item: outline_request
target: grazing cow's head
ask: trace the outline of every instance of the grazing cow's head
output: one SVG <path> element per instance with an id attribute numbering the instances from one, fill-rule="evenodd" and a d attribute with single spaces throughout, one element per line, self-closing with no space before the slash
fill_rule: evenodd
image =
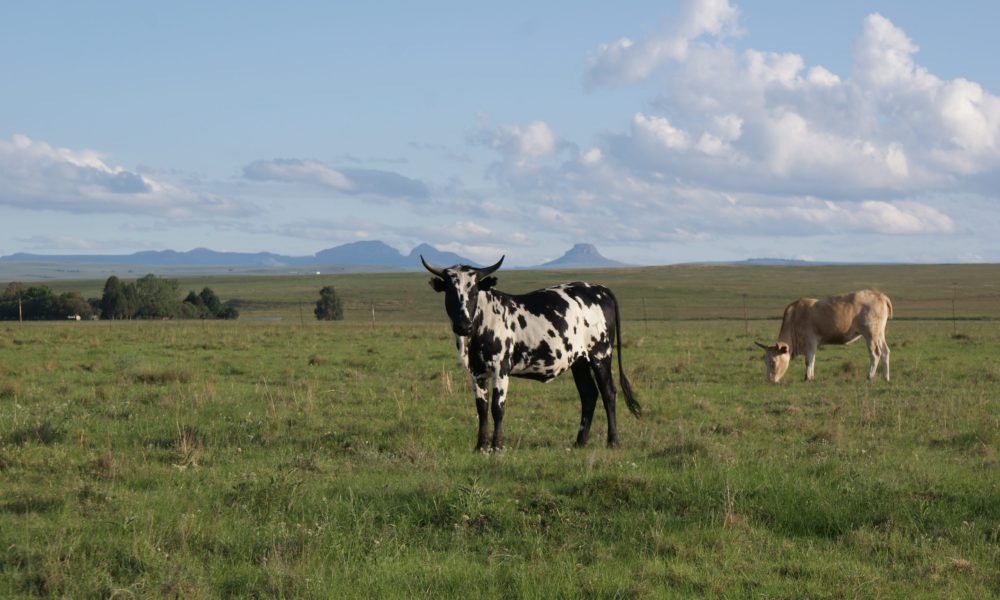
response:
<path id="1" fill-rule="evenodd" d="M 445 293 L 445 304 L 447 313 L 452 323 L 453 332 L 461 337 L 471 335 L 473 323 L 477 308 L 478 292 L 492 287 L 497 282 L 496 278 L 488 276 L 500 267 L 504 257 L 492 266 L 481 269 L 464 265 L 457 265 L 447 268 L 439 268 L 429 264 L 421 255 L 421 261 L 425 268 L 435 276 L 429 283 L 435 291 Z"/>
<path id="2" fill-rule="evenodd" d="M 757 345 L 765 350 L 764 359 L 766 370 L 767 379 L 774 383 L 778 383 L 786 372 L 790 362 L 790 350 L 788 344 L 780 342 L 770 346 L 765 345 L 759 342 L 755 342 Z"/>

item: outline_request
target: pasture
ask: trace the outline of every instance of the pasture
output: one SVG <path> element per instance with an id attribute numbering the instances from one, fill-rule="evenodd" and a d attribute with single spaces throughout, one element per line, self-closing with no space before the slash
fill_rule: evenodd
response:
<path id="1" fill-rule="evenodd" d="M 589 447 L 572 449 L 579 418 L 579 399 L 569 374 L 549 384 L 512 380 L 505 423 L 506 449 L 498 454 L 474 454 L 476 415 L 468 378 L 458 365 L 441 298 L 426 285 L 428 273 L 292 277 L 182 277 L 181 290 L 211 286 L 223 300 L 239 300 L 240 321 L 0 323 L 0 597 L 355 598 L 381 597 L 602 598 L 718 597 L 723 598 L 966 598 L 1000 596 L 1000 265 L 813 267 L 692 266 L 567 273 L 499 270 L 499 289 L 515 293 L 579 278 L 611 286 L 622 303 L 624 366 L 646 414 L 637 420 L 618 402 L 620 449 L 603 448 L 605 420 L 599 404 Z M 867 354 L 861 344 L 820 349 L 814 383 L 804 383 L 801 359 L 796 359 L 782 385 L 767 384 L 756 340 L 773 342 L 784 305 L 799 296 L 835 293 L 875 286 L 892 296 L 896 317 L 887 325 L 894 381 L 866 383 Z M 322 285 L 334 285 L 345 301 L 345 322 L 316 322 L 311 311 Z M 54 290 L 98 295 L 103 281 L 50 282 Z"/>

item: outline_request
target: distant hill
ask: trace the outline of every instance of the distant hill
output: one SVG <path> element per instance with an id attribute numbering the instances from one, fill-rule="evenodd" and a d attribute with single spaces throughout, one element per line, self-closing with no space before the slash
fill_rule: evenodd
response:
<path id="1" fill-rule="evenodd" d="M 764 258 L 751 258 L 743 261 L 738 264 L 777 266 L 797 266 L 814 265 L 819 264 L 811 261 L 796 259 Z"/>
<path id="2" fill-rule="evenodd" d="M 366 265 L 396 268 L 405 268 L 414 266 L 407 263 L 406 258 L 397 250 L 380 241 L 359 241 L 320 251 L 313 256 L 313 262 L 317 264 L 347 264 Z"/>
<path id="3" fill-rule="evenodd" d="M 600 254 L 594 245 L 586 243 L 577 243 L 560 258 L 545 263 L 535 268 L 542 269 L 598 268 L 611 268 L 629 266 L 624 263 L 607 258 Z"/>
<path id="4" fill-rule="evenodd" d="M 311 256 L 289 256 L 266 252 L 255 253 L 221 252 L 203 248 L 198 248 L 185 252 L 170 250 L 138 252 L 126 255 L 51 255 L 20 253 L 0 257 L 0 263 L 26 263 L 112 265 L 128 265 L 186 267 L 209 267 L 251 269 L 310 268 L 328 268 L 332 266 L 347 266 L 365 268 L 411 270 L 421 270 L 420 254 L 437 266 L 449 266 L 460 263 L 480 266 L 475 262 L 450 252 L 440 251 L 426 243 L 418 245 L 407 255 L 380 241 L 359 241 L 323 250 Z"/>
<path id="5" fill-rule="evenodd" d="M 31 267 L 35 272 L 44 267 L 44 272 L 56 278 L 61 273 L 81 273 L 125 270 L 129 272 L 150 269 L 158 272 L 185 273 L 239 272 L 250 273 L 266 273 L 296 271 L 355 272 L 394 270 L 414 271 L 421 270 L 420 255 L 435 266 L 442 267 L 463 264 L 479 267 L 483 265 L 452 252 L 439 250 L 427 243 L 418 244 L 407 255 L 377 239 L 349 243 L 322 250 L 311 256 L 290 256 L 267 252 L 252 253 L 215 251 L 207 248 L 198 248 L 184 252 L 172 250 L 145 251 L 124 255 L 54 255 L 19 253 L 0 257 L 0 264 L 10 267 Z M 603 257 L 592 244 L 581 243 L 575 245 L 561 257 L 533 268 L 544 269 L 614 268 L 628 265 Z"/>

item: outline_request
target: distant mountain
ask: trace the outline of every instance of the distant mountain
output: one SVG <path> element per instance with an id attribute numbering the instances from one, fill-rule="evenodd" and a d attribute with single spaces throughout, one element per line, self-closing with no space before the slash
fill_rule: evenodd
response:
<path id="1" fill-rule="evenodd" d="M 266 252 L 253 253 L 221 252 L 203 248 L 182 252 L 172 250 L 144 251 L 126 255 L 50 255 L 19 253 L 0 257 L 0 263 L 9 264 L 44 263 L 50 267 L 64 265 L 96 265 L 104 267 L 155 267 L 176 272 L 198 268 L 203 272 L 240 271 L 312 270 L 361 272 L 365 271 L 400 270 L 412 271 L 421 270 L 420 255 L 435 266 L 442 267 L 463 264 L 479 267 L 484 266 L 455 253 L 439 250 L 423 242 L 405 255 L 381 241 L 370 240 L 349 243 L 319 251 L 311 256 L 289 256 Z M 543 269 L 608 268 L 627 266 L 623 263 L 606 258 L 591 244 L 580 243 L 574 246 L 560 258 L 534 268 Z"/>
<path id="2" fill-rule="evenodd" d="M 624 263 L 609 259 L 600 254 L 594 245 L 585 243 L 577 243 L 561 257 L 538 266 L 539 269 L 597 268 L 614 268 L 628 266 Z"/>
<path id="3" fill-rule="evenodd" d="M 410 253 L 407 259 L 409 263 L 420 265 L 420 257 L 422 256 L 428 262 L 438 267 L 449 267 L 458 264 L 463 264 L 477 267 L 484 266 L 451 252 L 440 251 L 426 243 L 423 243 L 414 248 Z"/>
<path id="4" fill-rule="evenodd" d="M 185 252 L 170 250 L 138 252 L 126 255 L 50 255 L 19 253 L 0 257 L 0 263 L 26 263 L 167 266 L 174 267 L 206 267 L 256 269 L 276 269 L 288 267 L 317 267 L 348 266 L 352 267 L 401 270 L 418 270 L 422 268 L 419 258 L 421 254 L 429 261 L 439 266 L 449 266 L 460 263 L 478 266 L 475 262 L 450 252 L 440 251 L 426 243 L 418 245 L 407 255 L 380 241 L 363 241 L 350 243 L 320 251 L 311 256 L 288 256 L 265 252 L 256 253 L 220 252 L 204 248 L 198 248 Z"/>
<path id="5" fill-rule="evenodd" d="M 397 250 L 380 241 L 359 241 L 320 251 L 315 254 L 313 263 L 322 264 L 348 264 L 387 267 L 403 269 L 414 266 Z"/>
<path id="6" fill-rule="evenodd" d="M 810 261 L 798 259 L 763 258 L 752 258 L 741 261 L 741 264 L 775 266 L 796 266 L 813 265 L 817 264 Z"/>
<path id="7" fill-rule="evenodd" d="M 186 252 L 179 252 L 172 250 L 138 252 L 127 255 L 48 255 L 21 253 L 0 257 L 0 262 L 13 263 L 55 263 L 125 265 L 169 266 L 217 266 L 240 267 L 267 267 L 294 264 L 298 259 L 265 252 L 259 253 L 218 252 L 203 248 L 199 248 Z"/>

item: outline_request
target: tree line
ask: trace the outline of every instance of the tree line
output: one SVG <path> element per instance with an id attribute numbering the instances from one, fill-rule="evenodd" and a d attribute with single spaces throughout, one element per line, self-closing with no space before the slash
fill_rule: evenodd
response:
<path id="1" fill-rule="evenodd" d="M 211 288 L 205 286 L 199 294 L 192 290 L 182 300 L 178 280 L 158 277 L 149 273 L 133 282 L 125 282 L 113 275 L 106 280 L 101 298 L 85 299 L 76 292 L 68 292 L 57 295 L 47 286 L 41 284 L 28 286 L 18 282 L 9 283 L 0 297 L 0 320 L 53 320 L 79 317 L 85 319 L 97 317 L 104 319 L 159 319 L 170 318 L 193 319 L 237 319 L 240 312 L 234 307 L 223 303 Z"/>

